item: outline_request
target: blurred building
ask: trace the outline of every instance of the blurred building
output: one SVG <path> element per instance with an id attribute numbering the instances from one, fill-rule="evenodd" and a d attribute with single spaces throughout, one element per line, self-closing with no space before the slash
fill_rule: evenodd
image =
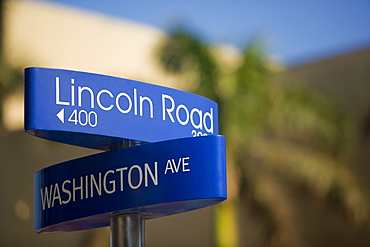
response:
<path id="1" fill-rule="evenodd" d="M 4 8 L 4 54 L 7 61 L 14 66 L 23 68 L 31 66 L 77 70 L 126 78 L 175 87 L 175 78 L 163 73 L 155 59 L 155 52 L 158 45 L 165 36 L 163 31 L 145 25 L 40 1 L 6 1 Z M 43 235 L 35 234 L 33 230 L 33 174 L 43 168 L 64 161 L 90 154 L 97 151 L 47 141 L 30 136 L 23 132 L 23 90 L 18 91 L 6 99 L 3 107 L 5 131 L 0 128 L 0 215 L 2 219 L 0 226 L 0 246 L 72 246 L 109 246 L 109 228 L 103 228 L 78 232 Z M 202 209 L 192 212 L 148 221 L 146 226 L 147 246 L 212 246 L 212 220 L 211 209 Z"/>
<path id="2" fill-rule="evenodd" d="M 286 70 L 282 75 L 280 79 L 285 81 L 289 81 L 306 84 L 321 91 L 334 100 L 339 108 L 344 110 L 347 115 L 353 120 L 356 130 L 357 137 L 355 147 L 355 159 L 352 163 L 353 168 L 359 177 L 364 188 L 366 188 L 370 198 L 370 168 L 369 164 L 370 156 L 370 46 L 364 48 L 336 56 L 331 58 L 302 65 Z"/>
<path id="3" fill-rule="evenodd" d="M 327 96 L 352 122 L 354 131 L 354 138 L 349 145 L 353 154 L 349 163 L 345 164 L 347 171 L 354 175 L 356 184 L 360 187 L 365 198 L 370 198 L 370 168 L 369 164 L 370 152 L 370 45 L 318 61 L 314 61 L 286 69 L 276 77 L 279 83 L 295 83 L 307 86 Z M 303 192 L 299 191 L 289 195 L 298 202 L 296 206 L 299 211 L 296 215 L 294 229 L 290 229 L 295 235 L 296 246 L 364 246 L 369 246 L 370 242 L 369 226 L 368 221 L 362 224 L 353 224 L 353 215 L 346 213 L 343 206 L 333 203 L 324 203 L 306 196 L 301 196 Z M 361 205 L 367 207 L 369 205 Z"/>

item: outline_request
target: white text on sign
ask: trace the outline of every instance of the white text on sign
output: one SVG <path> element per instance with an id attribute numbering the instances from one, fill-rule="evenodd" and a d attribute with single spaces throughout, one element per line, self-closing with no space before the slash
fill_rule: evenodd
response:
<path id="1" fill-rule="evenodd" d="M 133 190 L 146 187 L 159 185 L 158 166 L 158 162 L 154 162 L 151 166 L 148 162 L 142 165 L 142 166 L 135 164 L 128 167 L 126 166 L 118 168 L 81 176 L 77 178 L 67 179 L 59 183 L 58 182 L 44 187 L 40 189 L 42 210 L 45 210 L 53 207 L 57 205 L 63 205 L 80 200 L 84 200 L 106 194 L 111 194 L 124 191 L 127 187 Z M 175 173 L 190 172 L 190 157 L 182 157 L 178 159 L 168 159 L 163 173 L 167 175 Z"/>
<path id="2" fill-rule="evenodd" d="M 55 77 L 55 104 L 65 107 L 74 107 L 73 111 L 67 114 L 67 122 L 64 118 L 64 108 L 59 111 L 57 116 L 62 123 L 72 123 L 76 125 L 94 127 L 98 126 L 98 115 L 94 109 L 98 108 L 106 112 L 116 110 L 122 114 L 132 114 L 139 117 L 145 117 L 152 119 L 156 117 L 157 108 L 153 102 L 152 98 L 146 95 L 141 95 L 137 88 L 133 88 L 131 92 L 122 92 L 114 93 L 106 88 L 99 89 L 96 93 L 91 87 L 84 85 L 77 85 L 74 79 L 70 79 L 68 83 L 62 81 L 59 77 Z M 161 99 L 154 102 L 161 102 L 160 110 L 157 114 L 161 114 L 161 120 L 170 122 L 184 126 L 190 124 L 194 129 L 191 134 L 194 136 L 214 134 L 214 108 L 209 108 L 206 112 L 196 107 L 189 107 L 183 104 L 176 103 L 176 99 L 171 95 L 163 93 L 157 97 Z"/>

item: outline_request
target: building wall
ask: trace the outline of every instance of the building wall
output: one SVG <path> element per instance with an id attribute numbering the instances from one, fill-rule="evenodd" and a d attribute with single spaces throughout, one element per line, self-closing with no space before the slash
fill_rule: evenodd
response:
<path id="1" fill-rule="evenodd" d="M 342 109 L 353 122 L 356 133 L 356 137 L 354 149 L 354 158 L 351 165 L 359 180 L 363 188 L 367 188 L 368 195 L 370 196 L 370 168 L 369 164 L 370 156 L 370 48 L 368 47 L 345 54 L 340 55 L 320 61 L 299 66 L 288 70 L 282 74 L 280 80 L 296 83 L 302 83 L 321 91 L 336 102 L 338 108 Z"/>
<path id="2" fill-rule="evenodd" d="M 163 73 L 156 61 L 155 50 L 161 40 L 166 37 L 163 31 L 139 24 L 40 1 L 7 1 L 5 5 L 5 21 L 4 50 L 6 58 L 12 65 L 19 67 L 36 66 L 77 70 L 128 78 L 177 88 L 176 78 Z M 78 232 L 41 235 L 33 233 L 33 174 L 40 169 L 53 164 L 94 153 L 95 151 L 87 149 L 50 142 L 30 136 L 23 132 L 23 92 L 21 90 L 7 98 L 4 105 L 6 130 L 0 127 L 0 219 L 0 246 L 72 246 L 109 246 L 109 228 L 103 228 Z M 147 246 L 212 246 L 212 209 L 202 209 L 182 214 L 147 221 Z"/>

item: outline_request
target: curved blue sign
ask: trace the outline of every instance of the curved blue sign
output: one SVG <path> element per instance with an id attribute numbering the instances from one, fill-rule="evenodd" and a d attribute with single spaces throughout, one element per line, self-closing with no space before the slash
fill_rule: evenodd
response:
<path id="1" fill-rule="evenodd" d="M 26 68 L 25 73 L 25 130 L 30 134 L 53 141 L 102 150 L 112 150 L 125 140 L 141 143 L 155 142 L 179 138 L 212 135 L 218 135 L 218 111 L 216 103 L 204 97 L 173 89 L 146 83 L 125 79 L 96 74 L 66 70 L 42 68 Z"/>
<path id="2" fill-rule="evenodd" d="M 226 199 L 226 173 L 225 140 L 223 136 L 212 135 L 203 137 L 186 138 L 147 144 L 110 151 L 73 160 L 51 166 L 39 171 L 35 175 L 35 229 L 38 233 L 72 231 L 104 226 L 109 225 L 109 217 L 116 213 L 129 212 L 143 212 L 148 219 L 184 212 L 216 204 Z"/>

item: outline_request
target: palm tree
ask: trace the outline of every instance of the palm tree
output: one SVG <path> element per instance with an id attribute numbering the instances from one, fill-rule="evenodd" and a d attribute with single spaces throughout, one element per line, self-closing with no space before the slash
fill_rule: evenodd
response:
<path id="1" fill-rule="evenodd" d="M 191 84 L 194 93 L 213 99 L 219 104 L 220 126 L 220 133 L 226 135 L 228 142 L 227 150 L 228 154 L 229 180 L 238 186 L 237 193 L 230 191 L 229 202 L 221 204 L 217 210 L 218 233 L 224 233 L 217 241 L 219 246 L 244 246 L 293 246 L 300 243 L 295 238 L 294 220 L 290 219 L 296 209 L 295 199 L 290 188 L 292 185 L 307 194 L 344 205 L 348 213 L 352 214 L 357 221 L 369 220 L 369 205 L 354 177 L 346 166 L 351 156 L 352 130 L 350 121 L 337 109 L 331 101 L 315 92 L 302 87 L 281 83 L 274 80 L 271 64 L 266 58 L 258 42 L 252 41 L 242 52 L 225 62 L 225 54 L 220 54 L 219 49 L 203 42 L 196 36 L 178 26 L 169 33 L 169 38 L 160 46 L 158 58 L 166 71 L 179 74 Z M 230 237 L 239 224 L 239 237 Z M 248 235 L 243 229 L 254 229 L 254 235 Z M 255 225 L 248 227 L 248 221 Z"/>

